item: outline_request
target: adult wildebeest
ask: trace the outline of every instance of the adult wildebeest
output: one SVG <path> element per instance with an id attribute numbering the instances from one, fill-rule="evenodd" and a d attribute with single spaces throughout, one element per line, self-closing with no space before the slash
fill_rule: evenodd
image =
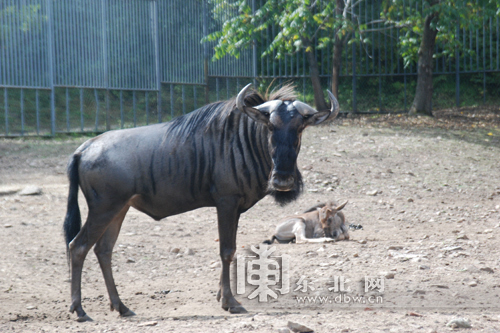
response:
<path id="1" fill-rule="evenodd" d="M 280 243 L 289 243 L 295 240 L 296 244 L 307 243 L 317 243 L 332 242 L 338 240 L 349 239 L 348 231 L 345 225 L 345 217 L 341 210 L 346 206 L 347 202 L 337 206 L 334 202 L 329 202 L 331 203 L 318 205 L 306 210 L 303 214 L 286 217 L 276 228 L 275 232 L 270 240 L 263 241 L 266 244 L 271 244 L 276 240 Z"/>
<path id="2" fill-rule="evenodd" d="M 157 220 L 202 207 L 216 207 L 217 212 L 222 269 L 217 300 L 222 299 L 222 308 L 234 314 L 247 311 L 234 298 L 231 291 L 229 270 L 236 248 L 236 235 L 239 217 L 267 194 L 273 195 L 278 203 L 284 204 L 293 200 L 299 195 L 302 185 L 301 176 L 296 163 L 300 147 L 302 131 L 309 125 L 316 125 L 338 113 L 338 102 L 329 91 L 332 109 L 318 111 L 295 99 L 292 87 L 285 87 L 272 94 L 268 102 L 256 92 L 249 90 L 248 84 L 235 99 L 211 104 L 166 123 L 130 129 L 111 131 L 89 140 L 80 146 L 72 156 L 68 164 L 69 188 L 68 206 L 64 227 L 71 272 L 71 312 L 77 311 L 79 321 L 90 320 L 81 305 L 81 278 L 84 259 L 93 245 L 107 286 L 112 310 L 117 310 L 123 317 L 135 314 L 121 302 L 112 276 L 111 263 L 112 250 L 117 238 L 124 218 L 130 205 Z M 89 210 L 86 223 L 82 227 L 78 203 L 78 185 L 85 196 Z"/>

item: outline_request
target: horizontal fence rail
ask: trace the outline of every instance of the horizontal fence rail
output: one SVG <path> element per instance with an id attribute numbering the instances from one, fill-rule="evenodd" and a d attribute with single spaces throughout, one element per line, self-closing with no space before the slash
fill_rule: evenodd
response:
<path id="1" fill-rule="evenodd" d="M 169 120 L 213 101 L 234 97 L 244 85 L 252 81 L 264 90 L 271 84 L 294 83 L 302 99 L 309 103 L 314 101 L 307 60 L 304 51 L 277 58 L 275 54 L 260 56 L 269 46 L 280 29 L 275 25 L 261 32 L 261 38 L 243 51 L 238 59 L 227 56 L 217 61 L 212 61 L 214 42 L 201 43 L 204 36 L 221 29 L 223 24 L 238 13 L 238 1 L 203 0 L 1 0 L 0 5 L 0 120 L 0 136 L 53 135 L 58 133 L 95 132 L 131 127 Z M 415 64 L 405 67 L 398 48 L 399 30 L 395 28 L 382 30 L 380 23 L 364 35 L 366 42 L 346 45 L 343 50 L 340 74 L 339 100 L 343 112 L 407 112 L 415 90 L 417 74 Z M 500 103 L 499 17 L 486 17 L 480 30 L 467 30 L 457 26 L 456 37 L 463 48 L 434 60 L 434 108 Z M 332 48 L 316 49 L 315 53 L 324 90 L 330 86 L 332 69 Z M 381 0 L 357 1 L 353 11 L 362 23 L 379 19 Z M 264 0 L 247 0 L 253 10 L 263 5 Z M 439 41 L 436 45 L 436 55 L 445 48 Z M 332 33 L 324 30 L 317 37 L 324 37 Z M 318 9 L 328 0 L 320 0 Z"/>

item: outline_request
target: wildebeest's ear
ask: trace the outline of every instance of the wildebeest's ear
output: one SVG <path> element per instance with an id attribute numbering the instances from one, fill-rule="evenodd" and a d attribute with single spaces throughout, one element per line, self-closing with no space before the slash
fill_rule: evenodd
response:
<path id="1" fill-rule="evenodd" d="M 297 109 L 299 113 L 301 113 L 305 118 L 305 126 L 312 125 L 317 125 L 329 118 L 333 120 L 338 114 L 339 110 L 339 105 L 337 100 L 333 94 L 328 90 L 327 90 L 329 97 L 331 101 L 331 110 L 318 111 L 314 109 L 306 104 L 296 100 L 293 104 Z"/>
<path id="2" fill-rule="evenodd" d="M 281 105 L 282 101 L 271 101 L 267 102 L 255 107 L 246 106 L 245 101 L 244 102 L 246 92 L 251 85 L 251 82 L 241 90 L 238 95 L 236 101 L 236 105 L 238 109 L 246 114 L 256 122 L 260 122 L 265 124 L 269 124 L 270 112 L 280 105 Z"/>

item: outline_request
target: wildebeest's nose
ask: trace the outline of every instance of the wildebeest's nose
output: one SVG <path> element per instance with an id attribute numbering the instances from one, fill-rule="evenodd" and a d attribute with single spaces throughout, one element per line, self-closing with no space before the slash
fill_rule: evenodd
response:
<path id="1" fill-rule="evenodd" d="M 289 191 L 293 189 L 294 183 L 294 178 L 292 175 L 288 176 L 280 176 L 275 174 L 272 180 L 272 184 L 275 189 L 279 191 Z"/>

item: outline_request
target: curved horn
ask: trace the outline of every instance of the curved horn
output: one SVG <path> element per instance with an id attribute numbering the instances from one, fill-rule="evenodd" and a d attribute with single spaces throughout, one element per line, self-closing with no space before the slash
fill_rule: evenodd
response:
<path id="1" fill-rule="evenodd" d="M 310 116 L 318 112 L 318 111 L 306 104 L 300 101 L 294 101 L 292 104 L 302 116 L 307 117 L 305 116 Z"/>
<path id="2" fill-rule="evenodd" d="M 328 95 L 331 101 L 331 109 L 330 111 L 331 113 L 329 117 L 331 119 L 333 119 L 338 115 L 339 111 L 339 104 L 337 100 L 333 94 L 330 90 L 327 90 Z"/>
<path id="3" fill-rule="evenodd" d="M 237 96 L 236 103 L 237 107 L 240 111 L 244 111 L 245 105 L 244 99 L 247 91 L 252 84 L 253 83 L 249 83 L 241 90 Z"/>

